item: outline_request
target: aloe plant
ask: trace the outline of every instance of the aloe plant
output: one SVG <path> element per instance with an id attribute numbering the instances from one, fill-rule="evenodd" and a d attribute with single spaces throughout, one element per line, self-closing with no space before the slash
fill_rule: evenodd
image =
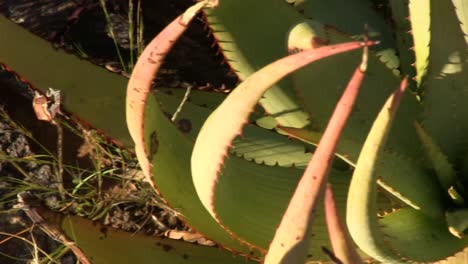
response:
<path id="1" fill-rule="evenodd" d="M 462 260 L 468 242 L 464 235 L 466 228 L 466 168 L 465 134 L 466 112 L 462 106 L 465 99 L 466 82 L 464 73 L 466 45 L 466 1 L 404 1 L 339 0 L 259 0 L 253 1 L 221 0 L 200 3 L 218 5 L 205 11 L 205 17 L 228 63 L 243 82 L 229 96 L 195 91 L 177 117 L 190 124 L 191 129 L 178 129 L 164 114 L 175 112 L 182 97 L 181 91 L 160 88 L 150 93 L 150 84 L 157 67 L 170 47 L 160 45 L 173 42 L 188 22 L 178 20 L 154 42 L 139 59 L 147 62 L 136 66 L 129 84 L 127 121 L 143 171 L 171 207 L 178 210 L 187 224 L 225 248 L 252 259 L 262 259 L 270 247 L 276 253 L 277 234 L 295 230 L 282 214 L 298 208 L 290 198 L 302 188 L 314 188 L 312 197 L 298 202 L 309 205 L 302 219 L 301 235 L 292 234 L 283 257 L 276 256 L 266 260 L 275 263 L 294 255 L 292 259 L 327 261 L 328 257 L 319 247 L 329 247 L 326 225 L 334 226 L 329 220 L 327 225 L 323 218 L 324 209 L 318 203 L 327 181 L 332 185 L 340 215 L 345 215 L 349 232 L 364 259 L 393 263 L 448 261 Z M 9 32 L 14 41 L 0 43 L 0 60 L 41 90 L 50 87 L 62 90 L 66 97 L 65 106 L 118 141 L 132 145 L 124 128 L 124 107 L 125 79 L 112 75 L 85 62 L 50 48 L 48 44 L 27 33 L 0 17 L 0 32 Z M 382 41 L 380 45 L 370 47 L 359 95 L 339 140 L 327 137 L 324 131 L 339 99 L 361 57 L 358 50 L 328 57 L 305 66 L 315 54 L 330 55 L 342 48 L 359 48 L 373 43 L 349 42 L 363 37 L 364 24 L 368 24 L 368 36 Z M 335 152 L 335 164 L 324 168 L 319 185 L 304 183 L 300 179 L 311 157 L 321 157 L 320 145 L 330 145 L 329 153 Z M 103 99 L 110 108 L 97 117 L 90 101 Z M 397 92 L 392 91 L 406 75 L 411 76 L 410 89 L 415 92 L 404 92 L 404 81 Z M 331 243 L 340 261 L 356 262 L 357 257 L 347 258 L 335 245 L 342 237 Z M 43 64 L 51 71 L 56 67 L 73 74 L 48 75 Z M 330 164 L 332 157 L 330 153 L 314 163 L 321 165 Z M 354 170 L 344 169 L 340 161 L 348 163 Z M 257 101 L 267 114 L 254 107 Z M 139 98 L 131 98 L 134 87 Z M 179 20 L 195 13 L 191 10 Z M 76 72 L 89 78 L 78 78 Z M 293 241 L 297 236 L 300 248 Z M 153 49 L 167 47 L 161 52 Z M 290 58 L 297 58 L 292 65 Z"/>

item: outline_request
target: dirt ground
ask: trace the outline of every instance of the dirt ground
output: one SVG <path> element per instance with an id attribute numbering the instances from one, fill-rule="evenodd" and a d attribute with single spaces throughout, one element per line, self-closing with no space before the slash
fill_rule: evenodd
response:
<path id="1" fill-rule="evenodd" d="M 0 153 L 5 153 L 10 158 L 22 160 L 14 164 L 0 158 L 0 233 L 0 263 L 30 263 L 34 254 L 34 247 L 19 239 L 11 238 L 11 234 L 18 234 L 34 243 L 47 252 L 52 252 L 61 245 L 37 228 L 31 228 L 32 222 L 22 211 L 14 208 L 17 203 L 15 193 L 28 184 L 34 184 L 45 188 L 58 189 L 54 175 L 54 168 L 50 165 L 20 159 L 35 154 L 44 154 L 43 150 L 24 133 L 32 133 L 33 137 L 43 145 L 52 150 L 56 150 L 57 138 L 56 128 L 48 123 L 37 121 L 31 107 L 31 95 L 24 84 L 16 80 L 10 72 L 0 71 L 0 105 L 10 117 L 0 116 Z M 0 2 L 0 12 L 12 20 L 52 43 L 56 47 L 75 53 L 72 43 L 79 42 L 86 51 L 91 61 L 100 65 L 112 65 L 119 68 L 113 41 L 109 38 L 106 30 L 107 26 L 99 0 L 5 0 Z M 213 38 L 209 36 L 201 17 L 190 26 L 188 31 L 180 40 L 168 57 L 163 70 L 164 74 L 158 77 L 160 83 L 186 82 L 202 86 L 209 84 L 218 87 L 225 84 L 229 89 L 238 82 L 237 77 L 231 73 L 228 67 L 220 64 L 222 58 L 216 54 L 216 46 L 212 48 Z M 159 235 L 167 229 L 187 229 L 174 215 L 160 207 L 136 202 L 128 202 L 114 206 L 101 219 L 105 224 L 130 231 L 140 230 L 151 235 Z M 142 0 L 142 7 L 145 26 L 144 36 L 146 41 L 150 40 L 162 27 L 191 4 L 192 0 Z M 128 48 L 127 0 L 109 0 L 107 5 L 118 43 L 122 49 Z M 63 151 L 64 162 L 85 168 L 92 165 L 89 159 L 76 157 L 78 150 L 84 141 L 79 137 L 65 130 Z M 136 184 L 123 186 L 117 182 L 107 181 L 103 187 L 109 191 L 125 189 L 127 197 L 137 197 L 145 187 L 150 199 L 158 199 L 148 186 Z M 50 194 L 36 189 L 31 192 L 39 198 L 43 204 L 56 209 L 60 206 L 57 192 Z M 76 263 L 74 255 L 68 252 L 60 259 L 60 263 Z M 66 212 L 76 213 L 72 205 Z M 136 167 L 129 160 L 128 168 Z M 18 127 L 15 123 L 25 127 L 25 131 Z M 123 56 L 128 59 L 128 49 Z M 147 221 L 153 216 L 157 220 Z"/>

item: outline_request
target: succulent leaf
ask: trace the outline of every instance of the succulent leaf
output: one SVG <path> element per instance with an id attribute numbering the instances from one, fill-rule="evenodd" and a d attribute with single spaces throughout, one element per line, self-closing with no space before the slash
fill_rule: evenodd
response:
<path id="1" fill-rule="evenodd" d="M 465 0 L 452 0 L 453 5 L 457 15 L 460 24 L 459 24 L 463 32 L 464 37 L 466 42 L 468 43 L 468 2 Z"/>
<path id="2" fill-rule="evenodd" d="M 377 175 L 375 171 L 375 165 L 385 145 L 390 128 L 407 84 L 406 78 L 397 90 L 388 99 L 375 121 L 364 145 L 357 163 L 352 179 L 348 196 L 347 207 L 347 224 L 352 237 L 359 247 L 376 259 L 383 262 L 398 263 L 404 263 L 401 258 L 387 247 L 383 240 L 383 234 L 379 227 L 377 219 L 376 210 Z"/>
<path id="3" fill-rule="evenodd" d="M 395 0 L 390 0 L 389 4 L 391 8 L 391 18 L 393 23 L 389 22 L 389 23 L 393 28 L 395 35 L 397 50 L 399 55 L 400 65 L 400 71 L 402 72 L 402 76 L 409 76 L 411 79 L 409 82 L 409 88 L 412 88 L 412 90 L 417 90 L 417 88 L 413 87 L 416 83 L 413 79 L 416 75 L 416 68 L 411 64 L 415 63 L 415 52 L 413 49 L 413 37 L 411 33 L 411 26 L 409 16 L 409 12 L 408 3 L 403 1 Z"/>
<path id="4" fill-rule="evenodd" d="M 336 205 L 332 189 L 330 184 L 327 184 L 324 201 L 325 207 L 325 213 L 327 228 L 334 253 L 337 258 L 344 264 L 356 264 L 363 263 L 362 259 L 358 255 L 354 248 L 354 243 L 353 243 L 346 227 L 342 222 L 339 215 Z"/>
<path id="5" fill-rule="evenodd" d="M 271 243 L 267 254 L 265 258 L 265 263 L 302 263 L 306 259 L 310 233 L 318 201 L 323 193 L 331 166 L 335 150 L 342 132 L 350 115 L 357 97 L 367 66 L 368 50 L 366 46 L 361 63 L 355 71 L 340 99 L 337 104 L 328 124 L 323 136 L 298 185 L 283 216 L 280 224 Z"/>
<path id="6" fill-rule="evenodd" d="M 461 29 L 456 11 L 452 1 L 430 1 L 431 11 L 431 34 L 429 64 L 428 72 L 424 86 L 424 106 L 425 108 L 422 125 L 427 132 L 440 147 L 442 151 L 448 158 L 450 162 L 454 163 L 461 158 L 458 156 L 466 152 L 466 148 L 468 125 L 468 109 L 464 106 L 468 97 L 468 91 L 465 86 L 468 82 L 468 75 L 465 73 L 468 66 L 466 59 L 468 55 L 467 45 L 464 33 Z"/>
<path id="7" fill-rule="evenodd" d="M 151 150 L 150 155 L 151 161 L 159 165 L 152 168 L 152 175 L 159 191 L 172 208 L 176 209 L 180 214 L 180 218 L 190 225 L 194 229 L 224 247 L 239 253 L 256 257 L 260 257 L 259 252 L 244 245 L 237 241 L 221 227 L 215 221 L 201 203 L 194 188 L 190 170 L 190 157 L 193 146 L 193 141 L 176 127 L 166 116 L 162 110 L 159 102 L 160 98 L 152 95 L 148 98 L 145 111 L 145 142 L 147 145 L 147 149 Z"/>
<path id="8" fill-rule="evenodd" d="M 276 165 L 284 167 L 289 167 L 294 166 L 300 168 L 305 166 L 311 157 L 311 153 L 308 153 L 305 144 L 294 139 L 290 139 L 273 131 L 267 130 L 252 124 L 249 124 L 244 127 L 241 138 L 234 140 L 230 152 L 236 156 L 241 157 L 247 160 L 251 160 L 257 163 L 272 166 Z M 222 101 L 214 102 L 208 108 L 192 104 L 195 100 L 191 100 L 185 103 L 174 124 L 184 133 L 194 141 L 207 117 Z M 174 113 L 180 102 L 181 98 L 159 91 L 157 93 L 158 99 L 164 112 L 169 113 Z M 198 96 L 203 96 L 208 99 L 213 96 L 213 93 L 201 92 Z M 171 89 L 171 93 L 176 92 Z M 225 98 L 225 94 L 224 96 L 219 98 Z"/>
<path id="9" fill-rule="evenodd" d="M 363 47 L 365 45 L 370 45 L 374 43 L 370 41 L 366 42 L 352 42 L 325 47 L 313 50 L 307 50 L 284 58 L 272 63 L 258 71 L 238 86 L 214 112 L 208 117 L 197 138 L 192 155 L 192 175 L 197 192 L 202 202 L 214 218 L 216 214 L 214 211 L 212 200 L 212 196 L 217 178 L 231 142 L 238 136 L 246 122 L 250 113 L 257 102 L 267 89 L 276 82 L 289 73 L 314 61 L 336 54 Z M 218 133 L 221 129 L 225 133 Z"/>
<path id="10" fill-rule="evenodd" d="M 455 183 L 456 179 L 456 172 L 446 156 L 442 153 L 439 147 L 420 125 L 417 123 L 415 123 L 416 130 L 424 148 L 425 148 L 427 156 L 430 160 L 431 164 L 437 175 L 440 183 L 443 189 L 447 191 L 449 190 L 451 186 Z"/>
<path id="11" fill-rule="evenodd" d="M 259 263 L 256 261 L 247 259 L 243 256 L 236 256 L 231 252 L 214 247 L 203 246 L 179 240 L 130 233 L 106 227 L 88 220 L 75 216 L 67 216 L 62 221 L 62 226 L 67 235 L 92 259 L 92 263 L 98 264 L 111 263 L 119 264 L 138 263 L 146 264 L 155 262 L 164 263 L 189 263 L 193 264 L 200 263 L 234 263 Z"/>
<path id="12" fill-rule="evenodd" d="M 468 248 L 465 248 L 464 250 L 457 253 L 441 261 L 435 262 L 438 264 L 463 264 L 465 263 L 467 258 L 468 258 Z"/>
<path id="13" fill-rule="evenodd" d="M 127 80 L 122 76 L 109 72 L 102 68 L 80 59 L 75 56 L 53 48 L 51 44 L 10 21 L 0 14 L 0 31 L 3 36 L 8 36 L 8 41 L 0 41 L 0 63 L 6 64 L 20 75 L 25 76 L 32 86 L 45 94 L 49 87 L 60 90 L 63 97 L 63 104 L 65 108 L 87 122 L 92 126 L 99 129 L 112 138 L 126 146 L 131 146 L 132 143 L 125 125 L 124 112 L 125 85 Z"/>
<path id="14" fill-rule="evenodd" d="M 411 23 L 411 33 L 413 36 L 413 41 L 414 45 L 413 49 L 415 54 L 415 61 L 414 66 L 416 70 L 416 75 L 415 79 L 419 87 L 420 86 L 428 68 L 429 48 L 429 44 L 431 40 L 431 31 L 433 30 L 431 27 L 431 9 L 430 1 L 410 0 L 408 5 L 409 9 L 409 19 Z"/>
<path id="15" fill-rule="evenodd" d="M 382 176 L 381 184 L 403 201 L 415 208 L 419 208 L 431 216 L 442 217 L 442 203 L 433 203 L 434 197 L 440 195 L 440 190 L 437 182 L 430 179 L 423 167 L 417 161 L 422 154 L 419 146 L 413 143 L 418 141 L 413 124 L 422 109 L 414 97 L 408 97 L 403 100 L 401 108 L 405 115 L 400 116 L 394 121 L 398 124 L 393 131 L 385 150 L 393 157 L 379 164 L 378 174 Z M 329 58 L 310 65 L 293 73 L 294 87 L 304 103 L 304 108 L 311 114 L 311 131 L 322 132 L 330 114 L 333 110 L 333 105 L 329 103 L 337 100 L 341 91 L 346 84 L 346 74 L 352 71 L 352 61 L 356 61 L 359 55 L 356 51 Z M 338 146 L 339 156 L 345 156 L 347 160 L 355 162 L 361 150 L 361 146 L 372 124 L 375 115 L 380 109 L 390 91 L 387 87 L 382 86 L 382 82 L 392 86 L 397 84 L 397 78 L 392 73 L 374 54 L 369 54 L 369 70 L 363 82 L 363 92 L 357 100 L 355 109 L 350 117 L 348 124 L 342 135 L 342 143 Z M 291 34 L 296 34 L 290 41 L 303 38 L 308 39 L 313 39 L 321 35 L 327 36 L 330 43 L 339 43 L 346 40 L 346 36 L 332 29 L 325 29 L 318 23 L 314 21 L 301 24 L 292 29 Z M 417 190 L 411 188 L 412 184 L 426 187 Z M 408 174 L 414 175 L 411 179 L 412 183 L 408 185 Z M 309 43 L 309 47 L 314 45 Z"/>
<path id="16" fill-rule="evenodd" d="M 448 231 L 445 221 L 431 219 L 420 212 L 411 208 L 405 208 L 389 214 L 378 221 L 385 236 L 385 244 L 394 252 L 404 259 L 404 263 L 418 262 L 419 263 L 431 263 L 443 259 L 456 253 L 464 249 L 468 241 L 466 238 L 460 239 L 454 236 Z"/>
<path id="17" fill-rule="evenodd" d="M 388 25 L 384 18 L 373 9 L 371 1 L 367 0 L 350 0 L 346 1 L 334 0 L 306 0 L 301 3 L 300 8 L 305 17 L 311 19 L 320 23 L 327 27 L 333 28 L 354 39 L 364 37 L 364 28 L 367 24 L 369 37 L 380 40 L 381 44 L 370 49 L 377 52 L 377 56 L 391 69 L 397 69 L 399 66 L 399 60 L 395 53 L 396 44 L 392 35 L 391 29 Z"/>
<path id="18" fill-rule="evenodd" d="M 302 21 L 303 17 L 281 0 L 261 0 L 251 1 L 223 0 L 215 10 L 206 10 L 206 17 L 228 63 L 243 81 L 249 76 L 272 61 L 279 59 L 287 54 L 287 46 L 285 39 L 292 26 Z M 285 78 L 266 92 L 259 102 L 269 114 L 273 115 L 281 125 L 295 127 L 305 127 L 308 123 L 306 113 L 302 111 L 291 87 L 291 82 L 290 78 Z M 239 16 L 242 16 L 242 23 L 239 23 Z M 264 30 L 269 28 L 274 28 L 274 30 Z"/>
<path id="19" fill-rule="evenodd" d="M 449 231 L 456 236 L 460 238 L 464 237 L 468 228 L 468 209 L 457 209 L 459 210 L 455 210 L 447 212 L 446 215 L 447 223 L 449 227 Z"/>
<path id="20" fill-rule="evenodd" d="M 126 116 L 127 126 L 131 136 L 135 144 L 135 152 L 140 164 L 141 169 L 151 183 L 151 167 L 144 139 L 144 124 L 145 106 L 152 84 L 154 78 L 169 51 L 180 36 L 184 33 L 190 22 L 200 10 L 206 6 L 216 5 L 215 1 L 204 0 L 195 4 L 189 8 L 181 15 L 176 18 L 159 33 L 145 48 L 134 67 L 133 71 L 127 86 L 126 105 Z"/>

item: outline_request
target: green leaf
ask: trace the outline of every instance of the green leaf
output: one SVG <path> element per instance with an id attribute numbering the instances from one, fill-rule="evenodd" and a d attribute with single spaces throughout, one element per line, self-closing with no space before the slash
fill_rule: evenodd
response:
<path id="1" fill-rule="evenodd" d="M 344 264 L 358 264 L 363 262 L 355 250 L 354 245 L 347 229 L 340 219 L 331 185 L 327 184 L 324 201 L 326 223 L 328 232 L 335 256 Z"/>
<path id="2" fill-rule="evenodd" d="M 441 185 L 444 190 L 448 191 L 453 184 L 455 184 L 457 175 L 454 169 L 448 159 L 441 151 L 439 147 L 420 125 L 417 123 L 415 123 L 416 130 L 424 148 L 428 159 L 430 160 L 432 167 L 435 171 L 438 177 L 439 181 Z"/>
<path id="3" fill-rule="evenodd" d="M 468 257 L 468 247 L 463 250 L 451 256 L 444 260 L 437 262 L 439 264 L 465 264 Z"/>
<path id="4" fill-rule="evenodd" d="M 176 41 L 185 31 L 189 24 L 199 11 L 206 6 L 215 7 L 218 1 L 204 0 L 190 6 L 184 13 L 177 17 L 158 34 L 145 48 L 134 67 L 127 86 L 126 103 L 126 116 L 127 126 L 135 146 L 135 152 L 142 170 L 149 182 L 151 182 L 151 166 L 144 140 L 144 125 L 145 105 L 151 89 L 153 81 L 166 56 Z"/>
<path id="5" fill-rule="evenodd" d="M 431 31 L 433 31 L 433 28 L 431 28 L 431 16 L 435 15 L 431 11 L 432 7 L 431 6 L 430 1 L 410 0 L 408 5 L 409 9 L 409 17 L 411 24 L 411 32 L 413 36 L 414 49 L 415 57 L 415 62 L 414 66 L 416 70 L 416 75 L 415 79 L 419 87 L 421 85 L 424 77 L 425 77 L 428 67 L 428 60 L 430 52 L 429 49 L 429 44 L 431 40 Z"/>
<path id="6" fill-rule="evenodd" d="M 336 54 L 351 50 L 360 48 L 364 45 L 371 45 L 372 42 L 351 42 L 337 45 L 324 47 L 320 49 L 304 51 L 284 58 L 276 61 L 258 71 L 248 79 L 241 83 L 207 119 L 198 136 L 192 154 L 192 175 L 197 192 L 202 202 L 214 218 L 216 214 L 214 211 L 212 200 L 212 196 L 217 178 L 225 156 L 231 143 L 240 132 L 243 126 L 248 119 L 250 113 L 255 105 L 266 90 L 277 81 L 289 73 L 314 61 Z M 223 130 L 223 134 L 218 132 Z"/>
<path id="7" fill-rule="evenodd" d="M 448 211 L 446 214 L 447 223 L 449 228 L 449 231 L 456 236 L 460 238 L 464 237 L 468 228 L 468 209 L 457 209 L 452 211 Z"/>
<path id="8" fill-rule="evenodd" d="M 468 55 L 467 45 L 464 33 L 461 29 L 457 14 L 451 1 L 439 1 L 435 0 L 430 2 L 431 20 L 431 36 L 429 62 L 429 66 L 424 87 L 425 94 L 424 101 L 424 113 L 422 125 L 427 132 L 440 147 L 442 152 L 447 156 L 450 162 L 454 164 L 458 160 L 460 156 L 466 154 L 466 148 L 468 125 L 468 109 L 464 106 L 468 98 L 468 75 L 466 70 L 468 66 L 466 59 Z"/>
<path id="9" fill-rule="evenodd" d="M 410 22 L 409 15 L 408 3 L 403 1 L 397 0 L 390 0 L 389 4 L 391 7 L 391 11 L 392 19 L 394 23 L 388 23 L 392 26 L 395 36 L 402 74 L 402 76 L 409 76 L 411 80 L 408 87 L 413 89 L 411 90 L 415 90 L 418 88 L 412 87 L 417 83 L 411 79 L 416 77 L 416 68 L 411 64 L 415 63 L 415 51 L 413 51 L 413 36 L 411 32 L 411 26 Z"/>
<path id="10" fill-rule="evenodd" d="M 323 136 L 296 189 L 283 216 L 280 224 L 271 243 L 267 254 L 265 258 L 265 263 L 275 263 L 278 261 L 281 263 L 303 263 L 307 255 L 307 248 L 309 244 L 309 236 L 311 232 L 311 227 L 315 217 L 315 212 L 318 202 L 322 195 L 327 181 L 328 174 L 331 168 L 335 150 L 341 134 L 352 111 L 367 67 L 368 50 L 365 46 L 361 63 L 356 69 L 340 99 L 337 104 L 328 124 Z"/>
<path id="11" fill-rule="evenodd" d="M 386 244 L 396 252 L 404 259 L 404 263 L 417 262 L 430 263 L 444 259 L 460 251 L 468 245 L 468 238 L 460 239 L 452 235 L 448 230 L 445 221 L 440 221 L 429 218 L 420 212 L 411 208 L 406 208 L 387 215 L 379 221 L 385 236 Z"/>
<path id="12" fill-rule="evenodd" d="M 259 252 L 249 248 L 249 247 L 240 243 L 236 240 L 221 227 L 217 223 L 210 215 L 200 201 L 194 188 L 190 170 L 190 157 L 193 146 L 193 141 L 176 127 L 165 115 L 161 109 L 156 97 L 151 95 L 148 99 L 145 112 L 145 139 L 152 163 L 152 175 L 158 190 L 169 205 L 181 214 L 180 217 L 193 228 L 197 231 L 226 248 L 248 255 L 259 257 Z"/>
<path id="13" fill-rule="evenodd" d="M 134 234 L 104 226 L 76 216 L 67 216 L 62 221 L 62 227 L 70 238 L 81 248 L 94 264 L 100 264 L 113 263 L 118 264 L 139 263 L 143 264 L 156 263 L 189 263 L 193 264 L 200 263 L 240 263 L 259 263 L 255 261 L 247 259 L 243 256 L 236 256 L 231 252 L 215 247 L 209 247 L 183 241 L 160 237 L 148 236 L 140 233 Z"/>
<path id="14" fill-rule="evenodd" d="M 206 15 L 209 25 L 229 64 L 238 75 L 240 79 L 244 80 L 253 73 L 269 63 L 282 57 L 287 54 L 287 45 L 285 39 L 292 26 L 302 21 L 303 17 L 281 0 L 261 0 L 251 1 L 223 0 L 215 10 L 207 10 Z M 303 127 L 308 124 L 307 114 L 302 111 L 293 92 L 290 78 L 286 78 L 271 88 L 261 99 L 260 103 L 268 113 L 275 117 L 282 126 Z M 239 23 L 239 17 L 242 17 L 242 23 Z"/>
<path id="15" fill-rule="evenodd" d="M 391 29 L 382 16 L 373 9 L 371 1 L 367 0 L 350 0 L 346 1 L 336 0 L 306 0 L 301 3 L 300 7 L 304 16 L 322 24 L 326 27 L 337 29 L 345 35 L 354 39 L 364 37 L 364 29 L 367 24 L 368 28 L 368 36 L 381 41 L 381 45 L 375 46 L 370 49 L 376 51 L 378 56 L 389 68 L 398 72 L 399 60 L 395 53 L 395 43 Z"/>
<path id="16" fill-rule="evenodd" d="M 294 166 L 299 168 L 304 167 L 310 159 L 312 153 L 308 153 L 305 144 L 274 132 L 251 124 L 244 126 L 241 138 L 237 138 L 233 143 L 233 148 L 229 151 L 236 156 L 241 157 L 247 160 L 251 160 L 259 164 L 263 164 L 271 166 L 276 165 L 284 167 L 289 167 Z M 219 104 L 211 104 L 209 108 L 199 106 L 192 104 L 193 100 L 186 102 L 178 116 L 175 125 L 184 133 L 194 140 L 198 134 L 200 129 L 208 116 Z M 159 90 L 156 94 L 163 110 L 167 113 L 174 113 L 178 106 L 181 99 L 176 96 L 170 95 Z M 209 93 L 203 92 L 203 97 L 209 99 L 214 93 Z"/>
<path id="17" fill-rule="evenodd" d="M 109 72 L 102 68 L 80 59 L 75 56 L 53 48 L 51 44 L 10 21 L 0 14 L 0 32 L 4 38 L 8 38 L 8 41 L 0 41 L 0 62 L 7 65 L 25 79 L 31 83 L 34 88 L 46 93 L 49 87 L 60 90 L 63 97 L 63 104 L 66 110 L 71 112 L 87 122 L 93 127 L 97 128 L 113 139 L 127 146 L 132 145 L 125 123 L 124 106 L 126 79 L 122 76 Z"/>
<path id="18" fill-rule="evenodd" d="M 407 84 L 406 80 L 404 80 L 397 91 L 389 97 L 375 121 L 364 145 L 357 163 L 353 176 L 350 187 L 347 204 L 347 224 L 352 237 L 359 247 L 371 256 L 379 261 L 394 263 L 403 263 L 402 258 L 389 249 L 384 242 L 382 232 L 378 225 L 376 210 L 377 173 L 375 171 L 375 166 L 385 145 L 390 128 Z"/>
<path id="19" fill-rule="evenodd" d="M 466 42 L 468 43 L 468 2 L 465 0 L 452 0 L 459 22 L 459 26 L 461 27 Z"/>

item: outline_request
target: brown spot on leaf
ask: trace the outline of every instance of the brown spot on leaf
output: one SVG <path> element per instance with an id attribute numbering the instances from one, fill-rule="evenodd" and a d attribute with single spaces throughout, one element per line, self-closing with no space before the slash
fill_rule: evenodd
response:
<path id="1" fill-rule="evenodd" d="M 188 259 L 190 257 L 186 254 L 183 254 L 182 258 L 183 256 L 183 259 Z"/>
<path id="2" fill-rule="evenodd" d="M 173 249 L 173 247 L 171 245 L 167 244 L 162 244 L 162 249 L 167 252 Z"/>
<path id="3" fill-rule="evenodd" d="M 191 121 L 187 119 L 180 119 L 177 125 L 180 130 L 184 133 L 189 133 L 191 131 L 192 127 Z"/>
<path id="4" fill-rule="evenodd" d="M 102 233 L 104 238 L 107 237 L 107 233 L 108 231 L 107 227 L 102 227 L 99 229 L 101 233 Z"/>
<path id="5" fill-rule="evenodd" d="M 157 137 L 156 131 L 153 131 L 150 135 L 150 145 L 149 160 L 152 160 L 154 156 L 157 152 L 158 151 L 159 143 Z"/>

